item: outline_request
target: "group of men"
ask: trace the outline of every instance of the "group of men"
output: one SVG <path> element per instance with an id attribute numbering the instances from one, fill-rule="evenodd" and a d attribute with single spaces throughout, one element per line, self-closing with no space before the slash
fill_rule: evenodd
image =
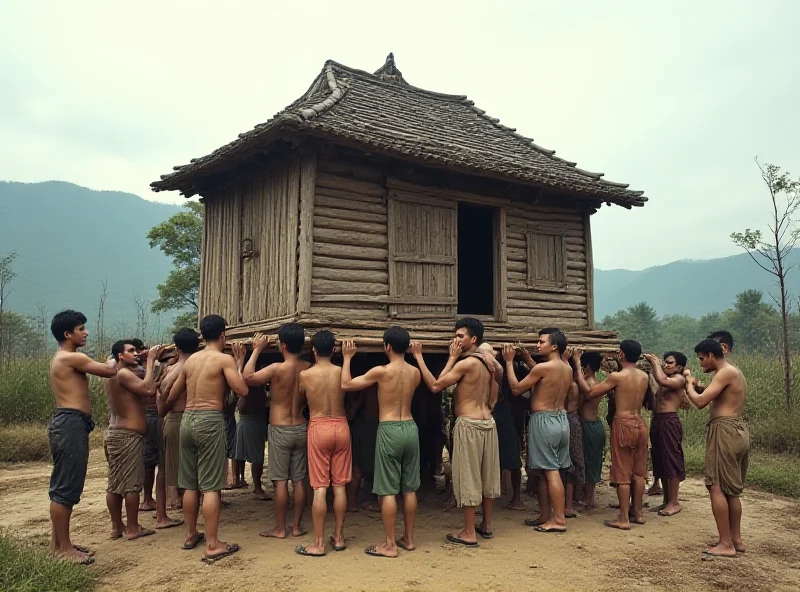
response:
<path id="1" fill-rule="evenodd" d="M 412 342 L 406 329 L 391 326 L 382 338 L 388 362 L 353 377 L 352 362 L 357 350 L 354 341 L 342 342 L 343 366 L 332 364 L 336 336 L 324 329 L 312 336 L 313 365 L 301 357 L 306 338 L 302 326 L 290 322 L 279 329 L 277 344 L 284 360 L 257 369 L 259 358 L 269 345 L 266 335 L 255 335 L 249 360 L 243 343 L 231 343 L 232 356 L 226 353 L 225 319 L 217 315 L 206 316 L 199 325 L 206 347 L 198 351 L 198 335 L 190 328 L 175 335 L 177 358 L 157 377 L 156 364 L 164 349 L 139 350 L 131 339 L 113 345 L 112 359 L 103 365 L 76 351 L 86 342 L 85 316 L 70 310 L 54 316 L 51 329 L 60 346 L 50 365 L 56 408 L 49 430 L 54 465 L 50 488 L 53 554 L 82 563 L 91 564 L 93 552 L 69 540 L 69 517 L 82 492 L 88 459 L 88 434 L 93 428 L 86 373 L 105 378 L 110 420 L 105 445 L 109 468 L 107 501 L 112 520 L 112 537 L 132 540 L 154 533 L 138 524 L 139 495 L 144 485 L 148 400 L 164 421 L 159 456 L 166 488 L 180 492 L 186 532 L 184 550 L 206 543 L 202 561 L 213 562 L 238 552 L 240 546 L 219 540 L 221 493 L 227 484 L 228 433 L 224 412 L 230 391 L 240 398 L 235 457 L 263 467 L 266 402 L 264 388 L 269 387 L 269 479 L 274 483 L 276 526 L 260 534 L 281 539 L 305 534 L 301 524 L 306 495 L 306 478 L 313 492 L 314 541 L 295 548 L 298 554 L 315 557 L 346 548 L 343 528 L 349 501 L 347 488 L 353 477 L 353 440 L 347 418 L 346 393 L 377 389 L 378 421 L 372 467 L 359 467 L 372 475 L 372 492 L 379 498 L 386 539 L 364 550 L 370 556 L 397 557 L 400 549 L 414 551 L 414 525 L 420 481 L 420 436 L 410 408 L 415 395 L 429 396 L 453 386 L 454 414 L 451 453 L 452 493 L 463 514 L 463 528 L 445 536 L 452 543 L 476 548 L 479 537 L 493 538 L 493 501 L 501 495 L 501 469 L 510 470 L 514 504 L 519 502 L 520 473 L 512 458 L 520 459 L 519 439 L 508 436 L 517 422 L 497 412 L 525 393 L 530 399 L 526 438 L 529 478 L 538 481 L 539 518 L 524 521 L 540 533 L 565 532 L 575 496 L 591 509 L 602 467 L 605 432 L 597 413 L 601 397 L 608 394 L 613 411 L 611 423 L 611 481 L 617 488 L 620 512 L 607 526 L 625 530 L 642 523 L 642 500 L 647 472 L 648 432 L 640 411 L 647 405 L 655 411 L 651 429 L 654 473 L 664 486 L 664 503 L 659 513 L 668 517 L 678 512 L 677 491 L 684 474 L 678 408 L 687 402 L 712 409 L 707 437 L 706 480 L 720 537 L 703 552 L 727 557 L 742 551 L 740 496 L 746 475 L 749 440 L 743 417 L 746 383 L 740 371 L 724 359 L 733 339 L 705 339 L 694 348 L 704 371 L 716 374 L 704 389 L 688 371 L 684 355 L 668 351 L 664 363 L 647 353 L 658 392 L 653 392 L 648 374 L 637 367 L 642 351 L 637 341 L 622 341 L 617 355 L 619 366 L 599 383 L 600 355 L 569 348 L 564 333 L 554 328 L 540 331 L 536 363 L 527 351 L 505 344 L 499 362 L 490 346 L 483 341 L 484 326 L 474 317 L 458 320 L 446 364 L 437 377 L 429 370 L 419 342 Z M 323 539 L 329 488 L 333 496 L 334 531 L 328 542 Z M 158 510 L 156 529 L 181 525 L 167 516 Z M 404 517 L 403 535 L 394 533 L 399 497 Z M 293 483 L 294 510 L 290 530 L 286 521 L 290 498 L 288 481 Z M 206 532 L 198 532 L 197 521 L 201 504 Z M 262 493 L 259 470 L 254 476 L 256 493 Z M 235 480 L 241 481 L 243 462 L 235 466 Z M 476 525 L 477 506 L 482 506 L 481 521 Z M 405 361 L 409 352 L 416 364 Z M 121 519 L 125 504 L 127 524 Z"/>

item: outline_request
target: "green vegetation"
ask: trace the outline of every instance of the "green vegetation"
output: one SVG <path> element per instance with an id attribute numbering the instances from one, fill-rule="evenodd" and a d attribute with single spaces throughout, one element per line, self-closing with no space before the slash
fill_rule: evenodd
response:
<path id="1" fill-rule="evenodd" d="M 32 541 L 21 541 L 6 533 L 0 533 L 0 590 L 7 592 L 76 592 L 90 589 L 93 582 L 93 573 L 86 567 L 55 559 L 49 555 L 46 540 L 39 544 Z"/>

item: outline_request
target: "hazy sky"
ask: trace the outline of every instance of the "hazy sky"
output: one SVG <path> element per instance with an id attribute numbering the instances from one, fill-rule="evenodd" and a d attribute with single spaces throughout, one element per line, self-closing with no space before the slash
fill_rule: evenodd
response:
<path id="1" fill-rule="evenodd" d="M 104 1 L 44 2 L 4 2 L 0 10 L 0 179 L 22 181 L 65 180 L 93 188 L 129 191 L 150 199 L 179 201 L 177 194 L 152 194 L 148 183 L 191 158 L 202 156 L 270 117 L 304 92 L 328 58 L 368 71 L 377 69 L 391 50 L 409 83 L 426 89 L 468 95 L 481 109 L 582 167 L 645 191 L 650 200 L 643 209 L 604 208 L 593 219 L 595 265 L 599 267 L 636 269 L 684 258 L 710 258 L 737 253 L 729 238 L 731 231 L 764 226 L 768 198 L 753 160 L 756 155 L 800 175 L 800 2 L 792 0 L 755 2 L 718 1 L 664 2 L 618 1 L 400 2 L 255 2 L 142 1 L 124 6 Z"/>

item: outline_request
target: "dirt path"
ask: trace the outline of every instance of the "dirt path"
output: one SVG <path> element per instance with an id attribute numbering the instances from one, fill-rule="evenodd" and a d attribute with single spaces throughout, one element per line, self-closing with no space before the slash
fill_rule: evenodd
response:
<path id="1" fill-rule="evenodd" d="M 743 529 L 748 552 L 734 559 L 701 560 L 700 551 L 716 532 L 702 481 L 691 479 L 682 486 L 683 513 L 669 519 L 646 513 L 647 524 L 625 533 L 604 528 L 601 522 L 615 513 L 610 508 L 591 512 L 569 522 L 570 532 L 560 535 L 535 533 L 521 522 L 533 512 L 516 512 L 500 509 L 495 514 L 495 538 L 476 549 L 459 548 L 445 542 L 444 535 L 460 526 L 460 512 L 440 509 L 441 496 L 421 504 L 417 522 L 417 550 L 390 561 L 365 556 L 362 548 L 381 541 L 382 529 L 379 515 L 365 512 L 348 515 L 345 533 L 349 549 L 317 559 L 296 556 L 293 548 L 310 537 L 283 541 L 260 538 L 257 533 L 272 521 L 272 502 L 254 501 L 242 490 L 226 495 L 232 506 L 223 511 L 221 534 L 225 541 L 240 543 L 242 552 L 211 566 L 200 563 L 202 550 L 182 551 L 183 531 L 177 527 L 136 542 L 109 541 L 110 526 L 104 500 L 106 469 L 101 451 L 93 451 L 83 501 L 76 508 L 73 520 L 74 540 L 97 550 L 96 572 L 101 590 L 279 590 L 553 590 L 736 590 L 771 591 L 800 589 L 800 502 L 754 491 L 745 493 Z M 0 468 L 0 526 L 24 536 L 49 536 L 47 487 L 50 468 L 45 464 L 27 464 Z M 603 507 L 614 499 L 614 490 L 601 485 L 599 497 Z M 143 525 L 152 527 L 153 513 L 143 516 Z M 306 528 L 312 527 L 309 513 L 304 519 Z"/>

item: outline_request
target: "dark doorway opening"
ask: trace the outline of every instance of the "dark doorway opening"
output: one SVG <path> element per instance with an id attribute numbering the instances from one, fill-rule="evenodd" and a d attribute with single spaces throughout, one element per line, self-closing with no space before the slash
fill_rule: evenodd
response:
<path id="1" fill-rule="evenodd" d="M 487 315 L 494 315 L 494 250 L 494 208 L 463 203 L 458 203 L 458 314 Z"/>

